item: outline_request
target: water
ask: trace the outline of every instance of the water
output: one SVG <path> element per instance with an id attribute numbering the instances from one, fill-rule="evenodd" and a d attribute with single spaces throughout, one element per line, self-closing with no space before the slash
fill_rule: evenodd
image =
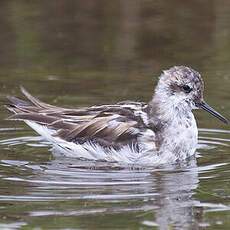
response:
<path id="1" fill-rule="evenodd" d="M 148 101 L 152 95 L 153 87 L 161 70 L 176 64 L 185 64 L 193 67 L 201 72 L 206 84 L 205 97 L 207 102 L 229 118 L 230 46 L 230 3 L 226 1 L 154 1 L 141 0 L 113 1 L 58 1 L 34 2 L 12 0 L 1 2 L 0 13 L 0 79 L 1 87 L 0 98 L 3 105 L 7 95 L 20 95 L 19 85 L 23 85 L 36 96 L 49 103 L 70 107 L 116 102 L 125 99 Z M 22 123 L 3 120 L 9 115 L 2 106 L 0 116 L 0 229 L 29 229 L 33 228 L 52 229 L 229 229 L 230 201 L 230 160 L 229 149 L 230 135 L 229 126 L 224 125 L 205 112 L 196 112 L 199 128 L 199 146 L 197 158 L 179 165 L 156 167 L 128 167 L 102 162 L 90 162 L 73 159 L 54 158 L 48 144 Z"/>

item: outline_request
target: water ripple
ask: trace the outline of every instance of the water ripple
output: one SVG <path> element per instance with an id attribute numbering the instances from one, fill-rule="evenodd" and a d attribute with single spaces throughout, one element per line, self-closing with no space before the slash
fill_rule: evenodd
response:
<path id="1" fill-rule="evenodd" d="M 193 158 L 180 164 L 157 167 L 145 167 L 123 166 L 115 163 L 84 161 L 75 159 L 61 158 L 54 159 L 47 149 L 48 143 L 39 137 L 23 136 L 15 138 L 17 130 L 3 129 L 0 133 L 4 134 L 0 141 L 0 147 L 2 147 L 2 158 L 0 162 L 0 179 L 2 185 L 0 191 L 0 201 L 12 204 L 22 212 L 24 207 L 24 212 L 33 217 L 57 216 L 61 217 L 82 216 L 114 215 L 136 212 L 137 217 L 141 219 L 142 225 L 148 227 L 161 226 L 163 222 L 170 220 L 182 226 L 186 223 L 199 222 L 197 216 L 193 214 L 194 210 L 204 213 L 229 211 L 230 207 L 225 201 L 229 196 L 226 189 L 220 189 L 230 181 L 229 174 L 229 130 L 219 130 L 199 129 L 199 158 Z M 144 218 L 154 213 L 155 217 L 154 221 Z"/>

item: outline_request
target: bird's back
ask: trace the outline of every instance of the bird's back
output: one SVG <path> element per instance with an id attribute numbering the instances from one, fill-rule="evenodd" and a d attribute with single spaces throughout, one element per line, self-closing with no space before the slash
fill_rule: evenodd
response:
<path id="1" fill-rule="evenodd" d="M 112 105 L 104 105 L 73 109 L 63 108 L 50 105 L 42 102 L 31 95 L 22 87 L 22 91 L 28 100 L 26 101 L 13 97 L 9 97 L 10 103 L 7 107 L 14 115 L 10 117 L 10 119 L 17 120 L 23 120 L 40 134 L 47 139 L 47 134 L 49 133 L 49 139 L 54 138 L 73 144 L 90 144 L 95 146 L 97 145 L 104 150 L 110 151 L 111 149 L 118 150 L 128 146 L 138 153 L 143 147 L 143 141 L 147 140 L 149 136 L 149 131 L 153 137 L 153 132 L 148 129 L 148 120 L 146 111 L 147 104 L 140 102 L 125 101 Z"/>

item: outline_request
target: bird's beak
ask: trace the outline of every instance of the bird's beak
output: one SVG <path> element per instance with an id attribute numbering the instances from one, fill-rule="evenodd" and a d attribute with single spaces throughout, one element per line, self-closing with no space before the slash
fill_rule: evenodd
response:
<path id="1" fill-rule="evenodd" d="M 229 121 L 219 113 L 216 111 L 205 102 L 203 101 L 199 103 L 196 105 L 200 108 L 201 108 L 206 111 L 213 115 L 213 116 L 217 118 L 226 124 L 229 124 Z"/>

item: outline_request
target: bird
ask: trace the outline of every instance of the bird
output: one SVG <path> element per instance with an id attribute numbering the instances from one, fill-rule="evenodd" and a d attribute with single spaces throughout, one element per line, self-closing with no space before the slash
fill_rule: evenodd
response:
<path id="1" fill-rule="evenodd" d="M 200 73 L 189 67 L 185 66 L 174 66 L 161 73 L 151 99 L 148 103 L 131 101 L 123 101 L 112 104 L 96 105 L 87 107 L 69 108 L 64 108 L 48 104 L 41 101 L 30 94 L 25 88 L 21 87 L 21 91 L 27 99 L 23 100 L 12 96 L 8 97 L 9 102 L 5 107 L 14 114 L 7 119 L 14 120 L 22 120 L 33 129 L 47 141 L 50 142 L 54 151 L 58 156 L 78 158 L 84 160 L 106 161 L 111 162 L 118 162 L 126 164 L 148 164 L 152 165 L 171 164 L 185 160 L 195 155 L 198 142 L 198 130 L 195 118 L 193 114 L 193 110 L 198 109 L 202 109 L 208 112 L 226 124 L 230 123 L 226 118 L 216 111 L 205 102 L 203 97 L 204 87 L 204 83 Z"/>

